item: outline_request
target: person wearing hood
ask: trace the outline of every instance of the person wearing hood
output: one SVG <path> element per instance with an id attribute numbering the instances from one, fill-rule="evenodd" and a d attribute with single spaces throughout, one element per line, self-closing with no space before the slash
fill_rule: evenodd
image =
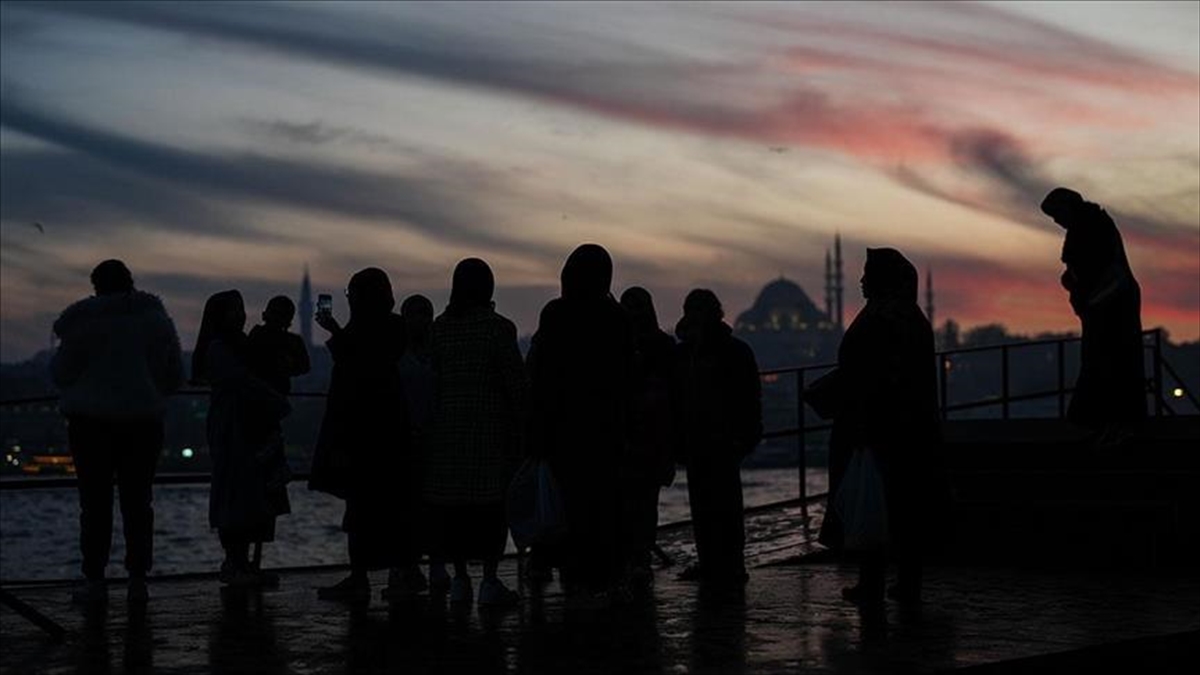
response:
<path id="1" fill-rule="evenodd" d="M 590 597 L 603 604 L 605 595 L 618 587 L 623 560 L 620 523 L 621 485 L 626 469 L 629 419 L 633 388 L 634 338 L 628 318 L 610 292 L 614 265 L 606 249 L 594 244 L 583 244 L 570 253 L 561 274 L 561 295 L 543 307 L 527 359 L 532 398 L 530 453 L 547 460 L 561 488 L 568 532 L 558 557 L 564 583 L 576 598 Z"/>
<path id="2" fill-rule="evenodd" d="M 206 303 L 192 360 L 193 382 L 212 386 L 207 419 L 207 437 L 212 463 L 209 515 L 210 526 L 217 530 L 225 556 L 218 575 L 221 582 L 232 586 L 274 585 L 279 579 L 273 574 L 265 574 L 250 558 L 250 545 L 274 540 L 276 516 L 290 512 L 286 486 L 289 476 L 279 422 L 291 411 L 285 394 L 253 370 L 252 348 L 244 331 L 246 317 L 243 298 L 236 289 L 215 293 Z"/>
<path id="3" fill-rule="evenodd" d="M 685 466 L 697 561 L 679 577 L 717 586 L 739 586 L 747 580 L 744 561 L 745 538 L 742 489 L 740 473 L 741 462 L 759 443 L 762 433 L 761 385 L 754 353 L 746 343 L 734 337 L 731 329 L 723 320 L 724 314 L 718 297 L 708 289 L 694 289 L 685 297 L 684 314 L 675 328 L 680 341 L 676 353 L 673 401 L 676 409 L 677 460 Z"/>
<path id="4" fill-rule="evenodd" d="M 389 278 L 381 268 L 367 268 L 352 275 L 346 292 L 351 318 L 343 328 L 330 313 L 318 313 L 317 322 L 332 335 L 326 342 L 333 364 L 325 411 L 314 452 L 309 488 L 334 495 L 346 501 L 342 528 L 346 533 L 351 573 L 339 583 L 319 590 L 321 599 L 357 602 L 370 598 L 369 570 L 398 569 L 400 574 L 389 574 L 388 596 L 422 590 L 427 582 L 416 567 L 415 520 L 415 464 L 412 457 L 408 412 L 399 367 L 407 343 L 404 319 L 393 312 L 395 301 Z"/>
<path id="5" fill-rule="evenodd" d="M 131 601 L 144 602 L 148 596 L 145 580 L 152 563 L 153 533 L 152 483 L 163 444 L 163 419 L 167 396 L 182 384 L 182 354 L 174 325 L 158 297 L 135 289 L 131 271 L 120 260 L 105 260 L 90 273 L 95 295 L 75 303 L 62 312 L 52 329 L 61 342 L 51 362 L 51 378 L 60 392 L 60 409 L 68 423 L 68 443 L 75 462 L 80 502 L 80 540 L 85 584 L 75 595 L 78 600 L 99 600 L 106 597 L 105 574 L 111 548 L 113 485 L 115 477 L 119 492 L 126 547 L 125 567 L 129 575 L 128 597 Z"/>
<path id="6" fill-rule="evenodd" d="M 634 286 L 625 290 L 620 299 L 633 327 L 635 347 L 634 378 L 634 397 L 630 427 L 630 473 L 623 521 L 627 530 L 628 562 L 632 579 L 649 580 L 651 559 L 656 537 L 660 488 L 671 484 L 675 475 L 673 411 L 671 407 L 670 384 L 674 372 L 675 340 L 660 328 L 651 294 L 645 288 Z"/>
<path id="7" fill-rule="evenodd" d="M 528 380 L 517 342 L 516 326 L 495 311 L 492 299 L 495 283 L 491 269 L 482 259 L 470 258 L 460 261 L 454 271 L 449 306 L 433 323 L 431 346 L 432 365 L 437 381 L 432 435 L 424 463 L 422 500 L 432 507 L 436 536 L 432 559 L 453 561 L 455 573 L 449 588 L 451 604 L 470 604 L 473 592 L 467 561 L 482 560 L 484 569 L 477 599 L 481 607 L 511 606 L 517 602 L 518 594 L 505 586 L 496 573 L 508 536 L 504 498 L 520 458 L 528 395 Z"/>
<path id="8" fill-rule="evenodd" d="M 915 267 L 896 249 L 869 248 L 860 287 L 866 303 L 847 330 L 839 347 L 837 376 L 841 400 L 836 404 L 831 442 L 829 503 L 819 540 L 826 546 L 841 548 L 844 540 L 843 524 L 833 507 L 853 452 L 871 451 L 882 475 L 889 541 L 885 552 L 899 564 L 898 582 L 889 595 L 902 602 L 917 602 L 921 586 L 921 554 L 940 530 L 937 525 L 946 514 L 949 492 L 941 450 L 934 340 L 931 325 L 918 306 L 918 275 Z M 868 610 L 878 610 L 884 602 L 887 557 L 883 548 L 862 553 L 858 585 L 843 590 L 843 597 Z"/>
<path id="9" fill-rule="evenodd" d="M 1079 372 L 1067 415 L 1070 422 L 1097 431 L 1097 444 L 1101 446 L 1117 445 L 1139 428 L 1146 418 L 1144 351 L 1140 314 L 1141 292 L 1128 261 L 1120 234 L 1113 220 L 1103 208 L 1070 189 L 1059 187 L 1051 191 L 1041 204 L 1042 211 L 1053 218 L 1066 232 L 1061 258 L 1066 267 L 1060 281 L 1069 294 L 1070 304 L 1081 323 L 1081 351 Z"/>

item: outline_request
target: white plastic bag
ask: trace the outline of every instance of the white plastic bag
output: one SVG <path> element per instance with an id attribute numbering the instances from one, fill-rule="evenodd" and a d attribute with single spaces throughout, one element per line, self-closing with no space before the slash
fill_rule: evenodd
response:
<path id="1" fill-rule="evenodd" d="M 519 549 L 555 538 L 566 532 L 566 520 L 560 491 L 548 464 L 545 460 L 527 459 L 518 470 L 509 486 L 507 496 L 507 508 L 509 525 L 514 543 Z"/>
<path id="2" fill-rule="evenodd" d="M 869 449 L 856 449 L 853 453 L 835 498 L 834 506 L 843 524 L 843 544 L 848 551 L 872 551 L 884 547 L 889 541 L 888 514 L 883 476 L 875 452 Z"/>

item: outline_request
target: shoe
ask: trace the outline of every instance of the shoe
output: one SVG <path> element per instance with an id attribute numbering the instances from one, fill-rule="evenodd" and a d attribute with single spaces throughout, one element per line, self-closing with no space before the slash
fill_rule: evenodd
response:
<path id="1" fill-rule="evenodd" d="M 336 584 L 318 589 L 318 599 L 343 602 L 359 602 L 369 600 L 370 594 L 370 587 L 369 582 L 365 576 L 356 576 L 352 574 Z"/>
<path id="2" fill-rule="evenodd" d="M 398 600 L 412 597 L 427 589 L 428 584 L 423 574 L 415 567 L 408 570 L 401 570 L 397 568 L 393 568 L 389 571 L 388 584 L 381 592 L 382 599 L 389 600 Z"/>
<path id="3" fill-rule="evenodd" d="M 146 579 L 143 577 L 130 577 L 127 587 L 127 602 L 131 604 L 144 604 L 148 602 L 149 596 Z"/>
<path id="4" fill-rule="evenodd" d="M 504 608 L 516 606 L 520 600 L 520 595 L 515 591 L 506 587 L 499 578 L 484 579 L 481 583 L 478 601 L 479 607 Z"/>
<path id="5" fill-rule="evenodd" d="M 87 580 L 72 590 L 71 597 L 73 603 L 77 604 L 86 605 L 101 602 L 106 602 L 108 598 L 108 591 L 107 582 L 102 579 L 97 580 Z"/>
<path id="6" fill-rule="evenodd" d="M 468 604 L 472 601 L 473 591 L 470 578 L 465 576 L 456 576 L 451 580 L 449 600 L 452 604 Z"/>
<path id="7" fill-rule="evenodd" d="M 429 568 L 428 585 L 430 593 L 439 595 L 444 594 L 449 591 L 451 584 L 451 579 L 444 566 L 431 564 Z"/>

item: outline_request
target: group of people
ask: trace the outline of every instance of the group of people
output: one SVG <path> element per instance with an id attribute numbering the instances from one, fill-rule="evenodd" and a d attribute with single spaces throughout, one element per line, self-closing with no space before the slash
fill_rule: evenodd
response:
<path id="1" fill-rule="evenodd" d="M 512 606 L 519 596 L 496 576 L 509 533 L 504 499 L 522 461 L 544 461 L 557 481 L 566 521 L 565 535 L 535 544 L 527 573 L 534 584 L 551 578 L 555 568 L 569 593 L 602 598 L 649 579 L 660 488 L 672 483 L 677 465 L 685 467 L 698 562 L 680 576 L 709 585 L 735 588 L 746 581 L 740 464 L 762 435 L 761 384 L 753 351 L 733 335 L 716 294 L 701 288 L 688 293 L 673 337 L 660 329 L 651 293 L 635 285 L 614 297 L 612 257 L 600 245 L 584 244 L 571 253 L 561 271 L 561 295 L 544 306 L 527 355 L 522 359 L 513 322 L 494 311 L 494 273 L 483 259 L 467 258 L 454 268 L 449 303 L 438 317 L 429 299 L 412 294 L 399 307 L 386 272 L 370 267 L 351 276 L 346 291 L 350 315 L 344 326 L 328 310 L 317 313 L 333 363 L 326 408 L 313 458 L 308 487 L 343 498 L 350 574 L 318 594 L 328 600 L 363 600 L 370 595 L 369 571 L 388 569 L 388 599 L 430 590 L 467 604 L 476 598 L 467 562 L 484 563 L 477 598 L 481 606 Z M 883 603 L 887 562 L 900 565 L 892 598 L 912 602 L 920 596 L 922 553 L 943 534 L 949 489 L 941 454 L 932 327 L 917 305 L 917 270 L 899 251 L 869 248 L 861 287 L 866 304 L 843 336 L 836 371 L 804 393 L 813 409 L 832 420 L 829 505 L 819 540 L 835 549 L 862 538 L 844 519 L 846 502 L 884 503 L 888 525 L 887 543 L 860 550 L 860 583 L 844 592 L 846 599 L 873 608 Z M 159 299 L 134 288 L 132 275 L 121 261 L 107 260 L 91 273 L 95 295 L 66 309 L 54 327 L 62 343 L 51 364 L 78 471 L 85 596 L 102 594 L 111 538 L 112 483 L 117 478 L 125 527 L 130 600 L 144 600 L 151 561 L 151 485 L 161 445 L 164 399 L 183 382 L 179 340 Z M 273 585 L 279 579 L 261 568 L 257 551 L 274 536 L 275 518 L 289 511 L 282 421 L 289 413 L 290 379 L 309 370 L 307 347 L 288 329 L 296 308 L 286 297 L 274 297 L 249 335 L 241 293 L 226 290 L 207 299 L 192 362 L 192 381 L 212 387 L 207 429 L 213 468 L 209 518 L 225 552 L 219 578 L 228 585 Z M 1140 420 L 1132 360 L 1140 357 L 1139 293 L 1111 218 L 1074 192 L 1060 188 L 1049 195 L 1042 208 L 1068 230 L 1063 281 L 1083 325 L 1083 362 L 1070 417 L 1118 439 Z M 880 481 L 862 480 L 866 453 Z M 417 565 L 428 557 L 428 577 Z"/>

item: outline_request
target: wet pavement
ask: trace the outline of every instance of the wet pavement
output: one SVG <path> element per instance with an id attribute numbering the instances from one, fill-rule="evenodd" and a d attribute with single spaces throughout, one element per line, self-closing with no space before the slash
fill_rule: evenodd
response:
<path id="1" fill-rule="evenodd" d="M 114 584 L 108 606 L 86 609 L 70 605 L 68 589 L 61 586 L 8 589 L 71 630 L 71 639 L 58 645 L 6 608 L 0 610 L 0 670 L 4 673 L 410 673 L 752 673 L 805 672 L 860 673 L 929 672 L 976 666 L 983 672 L 1074 671 L 1123 660 L 1143 671 L 1194 672 L 1200 633 L 1178 634 L 1200 630 L 1200 578 L 1189 574 L 1032 572 L 1007 569 L 932 567 L 927 574 L 926 602 L 914 611 L 890 606 L 885 624 L 865 620 L 839 597 L 839 589 L 854 580 L 854 569 L 829 563 L 778 564 L 754 569 L 743 594 L 713 593 L 674 578 L 675 568 L 658 569 L 652 589 L 625 605 L 603 609 L 566 602 L 556 582 L 536 594 L 526 587 L 520 608 L 502 612 L 455 608 L 426 596 L 391 606 L 375 597 L 366 608 L 353 609 L 317 600 L 314 587 L 336 581 L 342 571 L 284 572 L 280 590 L 252 594 L 221 589 L 213 577 L 161 580 L 151 585 L 152 599 L 144 612 L 130 612 L 121 584 Z M 516 561 L 507 560 L 501 570 L 509 583 L 516 583 Z"/>

